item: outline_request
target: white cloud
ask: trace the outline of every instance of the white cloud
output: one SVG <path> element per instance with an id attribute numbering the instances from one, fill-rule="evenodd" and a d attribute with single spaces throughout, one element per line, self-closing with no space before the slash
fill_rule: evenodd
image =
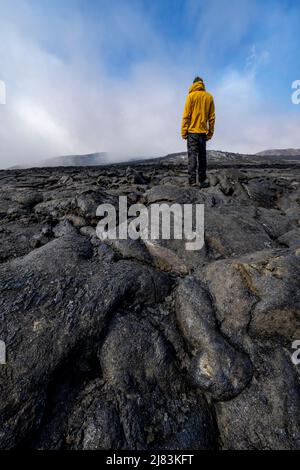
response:
<path id="1" fill-rule="evenodd" d="M 243 71 L 228 70 L 221 81 L 215 91 L 215 100 L 218 111 L 216 133 L 213 147 L 230 151 L 248 153 L 255 153 L 268 148 L 281 148 L 300 147 L 300 142 L 298 137 L 299 129 L 297 114 L 282 112 L 278 109 L 276 101 L 273 103 L 268 100 L 258 84 L 257 71 L 269 58 L 269 51 L 262 51 L 259 56 L 253 46 L 252 53 L 246 60 L 246 66 Z"/>

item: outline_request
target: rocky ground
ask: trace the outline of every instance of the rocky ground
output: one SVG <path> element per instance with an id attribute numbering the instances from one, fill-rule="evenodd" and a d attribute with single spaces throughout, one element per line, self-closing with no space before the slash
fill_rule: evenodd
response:
<path id="1" fill-rule="evenodd" d="M 212 160 L 209 172 L 210 188 L 201 190 L 188 188 L 185 157 L 179 156 L 124 165 L 96 167 L 41 168 L 0 172 L 1 306 L 0 340 L 5 341 L 7 349 L 7 365 L 0 365 L 0 449 L 77 449 L 300 449 L 300 367 L 292 363 L 292 343 L 300 337 L 300 165 L 296 162 L 225 159 Z M 138 241 L 102 242 L 95 236 L 97 206 L 105 201 L 117 205 L 119 195 L 128 195 L 129 203 L 141 202 L 148 206 L 153 202 L 205 203 L 205 246 L 200 252 L 186 252 L 184 240 L 171 240 L 149 244 Z"/>

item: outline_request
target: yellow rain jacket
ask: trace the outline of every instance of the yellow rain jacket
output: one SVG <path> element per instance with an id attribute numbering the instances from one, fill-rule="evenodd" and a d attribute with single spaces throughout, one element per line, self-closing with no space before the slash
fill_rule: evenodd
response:
<path id="1" fill-rule="evenodd" d="M 203 133 L 207 134 L 207 140 L 211 139 L 214 133 L 215 119 L 215 107 L 212 95 L 205 91 L 205 87 L 204 83 L 200 81 L 195 83 L 190 87 L 183 114 L 181 134 L 183 138 L 186 138 L 188 133 Z"/>

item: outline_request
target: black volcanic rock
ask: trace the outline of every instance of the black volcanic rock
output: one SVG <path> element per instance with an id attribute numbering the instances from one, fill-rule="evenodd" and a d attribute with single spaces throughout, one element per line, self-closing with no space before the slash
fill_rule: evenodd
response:
<path id="1" fill-rule="evenodd" d="M 38 168 L 0 172 L 0 233 L 1 245 L 0 284 L 1 288 L 0 339 L 6 343 L 8 363 L 0 365 L 0 449 L 146 449 L 150 450 L 237 449 L 300 449 L 300 368 L 292 362 L 293 342 L 300 339 L 300 165 L 287 159 L 211 152 L 209 164 L 209 189 L 188 188 L 185 153 L 127 164 L 82 167 Z M 186 251 L 185 240 L 131 240 L 101 241 L 96 237 L 97 206 L 103 202 L 118 206 L 118 195 L 127 195 L 129 204 L 144 203 L 149 211 L 151 203 L 205 204 L 205 245 L 201 251 Z"/>
<path id="2" fill-rule="evenodd" d="M 296 149 L 293 148 L 289 149 L 275 149 L 265 150 L 257 153 L 257 155 L 266 156 L 275 156 L 300 157 L 300 149 Z"/>

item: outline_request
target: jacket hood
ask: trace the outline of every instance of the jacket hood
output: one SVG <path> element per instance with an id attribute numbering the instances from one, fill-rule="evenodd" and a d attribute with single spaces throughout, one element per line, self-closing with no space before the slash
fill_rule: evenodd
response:
<path id="1" fill-rule="evenodd" d="M 205 89 L 205 87 L 204 82 L 200 81 L 200 82 L 193 83 L 193 84 L 189 89 L 189 93 L 191 93 L 197 91 L 204 91 Z"/>

